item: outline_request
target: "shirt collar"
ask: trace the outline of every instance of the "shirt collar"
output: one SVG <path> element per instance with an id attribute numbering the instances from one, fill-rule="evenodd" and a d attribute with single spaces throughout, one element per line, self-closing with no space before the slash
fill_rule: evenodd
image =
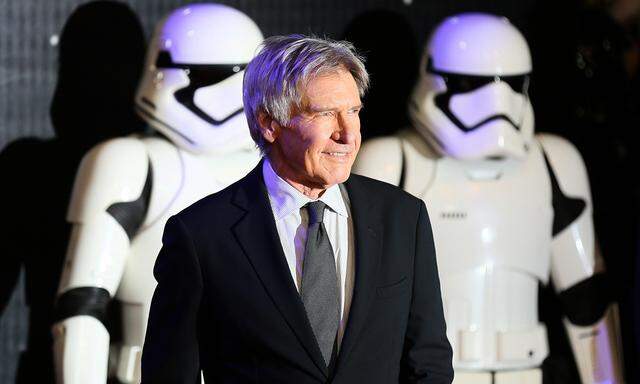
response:
<path id="1" fill-rule="evenodd" d="M 306 196 L 288 183 L 275 173 L 269 159 L 265 157 L 262 170 L 265 183 L 274 215 L 276 220 L 280 220 L 285 217 L 294 212 L 298 212 L 306 204 L 314 200 Z M 348 211 L 338 185 L 333 185 L 326 190 L 318 200 L 324 202 L 331 210 L 344 217 L 348 217 Z"/>

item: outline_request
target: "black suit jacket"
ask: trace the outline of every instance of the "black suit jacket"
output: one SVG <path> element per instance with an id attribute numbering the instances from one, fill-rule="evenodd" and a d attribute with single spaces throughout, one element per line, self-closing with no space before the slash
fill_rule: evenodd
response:
<path id="1" fill-rule="evenodd" d="M 345 184 L 350 200 L 355 236 L 355 278 L 353 298 L 345 333 L 334 370 L 328 372 L 289 270 L 279 239 L 263 179 L 261 162 L 250 174 L 222 191 L 204 198 L 171 218 L 164 229 L 163 245 L 153 271 L 158 283 L 152 302 L 142 359 L 142 383 L 197 383 L 202 368 L 206 383 L 450 383 L 453 377 L 451 348 L 447 339 L 431 228 L 424 203 L 393 186 L 353 174 Z"/>

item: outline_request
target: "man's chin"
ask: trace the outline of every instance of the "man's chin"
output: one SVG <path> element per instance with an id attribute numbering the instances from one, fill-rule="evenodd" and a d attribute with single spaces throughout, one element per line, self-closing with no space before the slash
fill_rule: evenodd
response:
<path id="1" fill-rule="evenodd" d="M 324 188 L 328 188 L 334 185 L 338 184 L 343 183 L 349 178 L 351 169 L 350 166 L 348 170 L 341 169 L 343 170 L 335 170 L 331 171 L 328 173 L 329 177 L 328 177 L 324 180 L 325 182 L 326 187 Z"/>

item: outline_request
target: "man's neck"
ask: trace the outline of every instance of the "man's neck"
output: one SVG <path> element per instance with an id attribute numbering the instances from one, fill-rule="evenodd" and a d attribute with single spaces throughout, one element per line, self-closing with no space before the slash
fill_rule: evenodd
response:
<path id="1" fill-rule="evenodd" d="M 302 182 L 298 181 L 294 178 L 290 168 L 281 162 L 267 157 L 266 160 L 270 163 L 272 168 L 277 175 L 294 188 L 303 194 L 311 199 L 315 200 L 319 198 L 326 191 L 327 187 L 321 186 L 310 186 Z"/>

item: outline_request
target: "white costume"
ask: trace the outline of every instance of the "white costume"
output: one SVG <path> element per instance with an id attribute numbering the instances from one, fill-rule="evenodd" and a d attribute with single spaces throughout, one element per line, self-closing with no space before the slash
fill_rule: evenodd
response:
<path id="1" fill-rule="evenodd" d="M 353 171 L 397 185 L 427 202 L 434 233 L 449 338 L 454 351 L 455 383 L 542 383 L 541 363 L 548 354 L 547 330 L 538 320 L 538 284 L 552 280 L 563 304 L 564 321 L 583 383 L 621 382 L 615 306 L 602 299 L 601 261 L 597 254 L 593 229 L 591 200 L 586 170 L 580 155 L 570 143 L 556 136 L 533 134 L 533 112 L 527 93 L 531 61 L 528 45 L 519 31 L 504 18 L 483 14 L 462 14 L 447 19 L 436 28 L 425 50 L 419 78 L 409 108 L 414 130 L 405 130 L 392 137 L 374 139 L 364 144 Z"/>
<path id="2" fill-rule="evenodd" d="M 159 24 L 150 44 L 144 74 L 136 96 L 136 109 L 161 134 L 154 137 L 130 137 L 111 140 L 96 146 L 83 159 L 76 180 L 67 219 L 74 225 L 61 281 L 56 309 L 58 322 L 53 327 L 57 382 L 67 384 L 105 383 L 109 375 L 124 383 L 137 383 L 140 379 L 140 361 L 150 303 L 156 283 L 152 273 L 166 219 L 197 200 L 221 189 L 242 177 L 258 163 L 259 155 L 250 137 L 242 105 L 242 88 L 243 70 L 263 38 L 259 28 L 249 17 L 230 7 L 213 4 L 196 4 L 177 9 Z M 121 307 L 122 341 L 110 344 L 110 336 L 105 325 L 107 304 L 113 298 L 117 299 Z"/>

